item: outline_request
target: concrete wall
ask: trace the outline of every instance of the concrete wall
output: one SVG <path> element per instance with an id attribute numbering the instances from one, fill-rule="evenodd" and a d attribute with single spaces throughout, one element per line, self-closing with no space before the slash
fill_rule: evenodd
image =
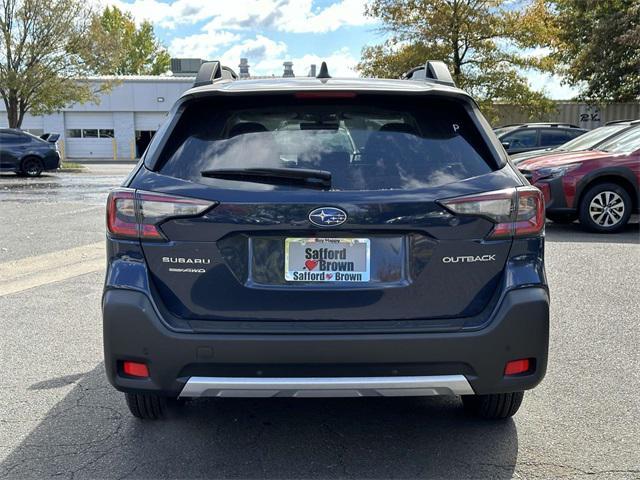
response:
<path id="1" fill-rule="evenodd" d="M 117 154 L 119 158 L 131 159 L 135 157 L 135 137 L 134 112 L 128 111 L 130 112 L 116 112 L 113 114 L 115 138 L 117 143 Z"/>
<path id="2" fill-rule="evenodd" d="M 110 92 L 100 94 L 98 103 L 77 104 L 68 109 L 75 111 L 99 112 L 142 111 L 149 112 L 153 111 L 164 112 L 168 111 L 177 98 L 186 90 L 192 87 L 194 79 L 189 77 L 121 77 L 116 82 Z M 110 77 L 101 77 L 106 80 L 93 80 L 92 83 L 97 84 L 105 82 Z"/>
<path id="3" fill-rule="evenodd" d="M 592 129 L 605 124 L 607 122 L 618 120 L 640 119 L 640 102 L 632 103 L 620 103 L 601 106 L 590 106 L 584 103 L 570 102 L 558 102 L 556 111 L 543 118 L 529 118 L 517 108 L 517 106 L 504 104 L 496 105 L 499 113 L 499 120 L 494 122 L 494 126 L 535 121 L 541 121 L 558 122 L 574 124 L 582 128 Z"/>

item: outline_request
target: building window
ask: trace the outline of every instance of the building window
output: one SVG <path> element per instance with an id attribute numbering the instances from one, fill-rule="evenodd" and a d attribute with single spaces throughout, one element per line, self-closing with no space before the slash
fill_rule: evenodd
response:
<path id="1" fill-rule="evenodd" d="M 67 129 L 67 138 L 114 138 L 114 129 Z"/>
<path id="2" fill-rule="evenodd" d="M 98 138 L 98 129 L 83 129 L 83 138 Z"/>

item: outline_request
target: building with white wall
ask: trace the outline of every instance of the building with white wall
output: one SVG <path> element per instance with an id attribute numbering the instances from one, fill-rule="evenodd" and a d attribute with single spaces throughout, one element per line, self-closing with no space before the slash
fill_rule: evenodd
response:
<path id="1" fill-rule="evenodd" d="M 26 115 L 21 128 L 37 135 L 50 132 L 60 134 L 59 148 L 67 159 L 133 159 L 139 157 L 152 137 L 164 120 L 168 111 L 181 94 L 193 85 L 194 77 L 150 76 L 131 76 L 119 78 L 110 91 L 100 94 L 98 103 L 73 104 L 57 113 L 41 116 Z M 4 103 L 0 101 L 0 127 L 7 127 L 7 119 Z M 89 80 L 97 85 L 103 82 L 113 81 L 116 77 L 94 77 Z"/>
<path id="2" fill-rule="evenodd" d="M 42 116 L 25 115 L 21 128 L 37 135 L 45 133 L 60 133 L 59 148 L 64 157 L 70 159 L 101 159 L 130 160 L 140 157 L 154 134 L 165 119 L 166 115 L 176 100 L 187 90 L 192 87 L 197 72 L 203 60 L 196 58 L 175 58 L 171 60 L 172 76 L 152 76 L 92 77 L 86 80 L 96 85 L 96 91 L 101 83 L 112 82 L 113 88 L 99 95 L 98 103 L 74 104 L 64 108 L 59 112 Z M 4 102 L 0 102 L 0 128 L 7 128 L 8 122 Z M 243 58 L 240 64 L 241 79 L 250 78 L 248 60 Z M 284 62 L 284 76 L 294 76 L 292 62 Z"/>

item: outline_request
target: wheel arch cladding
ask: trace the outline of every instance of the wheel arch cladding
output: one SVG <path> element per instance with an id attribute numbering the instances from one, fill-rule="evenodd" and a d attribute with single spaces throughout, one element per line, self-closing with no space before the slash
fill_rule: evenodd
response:
<path id="1" fill-rule="evenodd" d="M 26 154 L 21 158 L 20 162 L 21 168 L 28 161 L 33 159 L 39 161 L 42 165 L 43 163 L 43 158 L 40 156 L 32 152 L 30 152 Z"/>
<path id="2" fill-rule="evenodd" d="M 605 183 L 613 183 L 619 185 L 627 191 L 632 201 L 632 209 L 637 210 L 639 206 L 639 195 L 637 182 L 635 180 L 635 175 L 629 170 L 625 168 L 618 168 L 616 169 L 608 169 L 585 177 L 580 183 L 575 208 L 578 209 L 586 193 L 592 188 L 597 185 Z"/>

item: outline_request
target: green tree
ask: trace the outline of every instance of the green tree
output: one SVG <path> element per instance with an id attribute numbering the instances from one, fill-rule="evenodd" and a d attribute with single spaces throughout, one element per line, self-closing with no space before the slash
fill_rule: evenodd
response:
<path id="1" fill-rule="evenodd" d="M 523 53 L 530 49 L 541 52 L 552 46 L 556 36 L 552 15 L 543 0 L 524 1 L 488 0 L 373 0 L 367 5 L 366 14 L 381 21 L 381 31 L 389 36 L 387 41 L 380 45 L 364 47 L 358 69 L 364 76 L 397 78 L 413 67 L 424 64 L 426 60 L 443 60 L 448 64 L 456 84 L 474 95 L 489 118 L 495 115 L 492 105 L 497 102 L 506 102 L 518 105 L 533 119 L 541 118 L 553 109 L 553 104 L 544 94 L 531 89 L 523 72 L 529 70 L 552 72 L 554 68 L 553 59 L 547 55 L 528 55 Z"/>
<path id="2" fill-rule="evenodd" d="M 97 50 L 88 31 L 88 23 L 93 13 L 84 0 L 0 0 L 0 94 L 6 107 L 9 127 L 19 128 L 27 111 L 37 115 L 55 111 L 71 103 L 78 102 L 96 101 L 98 91 L 91 83 L 77 80 L 94 71 L 100 60 L 92 54 Z M 98 89 L 108 89 L 110 84 L 104 83 Z"/>
<path id="3" fill-rule="evenodd" d="M 554 50 L 554 55 L 562 65 L 561 70 L 568 83 L 581 89 L 580 98 L 599 103 L 632 101 L 640 98 L 640 2 L 636 0 L 554 0 L 551 5 L 557 13 L 556 19 L 559 41 Z"/>
<path id="4" fill-rule="evenodd" d="M 170 67 L 170 56 L 166 50 L 156 38 L 152 24 L 146 21 L 137 28 L 132 16 L 114 6 L 105 8 L 101 15 L 95 17 L 91 25 L 91 30 L 93 37 L 101 42 L 103 51 L 107 53 L 97 73 L 103 74 L 126 75 L 141 75 L 146 74 L 157 75 L 166 72 Z"/>

